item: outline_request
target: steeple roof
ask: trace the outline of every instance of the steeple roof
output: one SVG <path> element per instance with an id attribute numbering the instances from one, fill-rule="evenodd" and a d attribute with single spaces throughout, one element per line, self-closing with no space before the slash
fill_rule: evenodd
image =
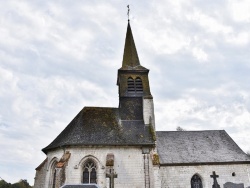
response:
<path id="1" fill-rule="evenodd" d="M 127 70 L 136 70 L 147 69 L 140 65 L 140 63 L 139 58 L 137 52 L 132 32 L 129 21 L 128 22 L 127 31 L 126 35 L 124 51 L 123 57 L 122 68 L 120 69 Z"/>

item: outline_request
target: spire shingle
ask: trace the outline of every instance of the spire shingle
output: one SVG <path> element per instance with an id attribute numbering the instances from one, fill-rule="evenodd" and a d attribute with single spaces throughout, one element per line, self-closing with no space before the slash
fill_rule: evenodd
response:
<path id="1" fill-rule="evenodd" d="M 130 69 L 128 70 L 135 69 L 145 69 L 144 67 L 140 66 L 140 63 L 136 48 L 133 37 L 132 31 L 130 25 L 129 21 L 128 23 L 126 36 L 125 43 L 124 52 L 123 56 L 122 69 Z"/>

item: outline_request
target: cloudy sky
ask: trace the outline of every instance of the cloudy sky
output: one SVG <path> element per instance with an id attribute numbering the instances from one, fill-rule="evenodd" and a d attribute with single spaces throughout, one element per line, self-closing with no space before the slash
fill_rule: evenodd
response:
<path id="1" fill-rule="evenodd" d="M 65 127 L 84 106 L 103 106 L 118 107 L 118 93 L 116 83 L 117 69 L 121 67 L 124 43 L 127 24 L 127 4 L 130 4 L 131 12 L 130 17 L 132 29 L 141 64 L 150 70 L 151 91 L 154 97 L 156 122 L 157 130 L 175 130 L 177 126 L 190 130 L 226 130 L 229 134 L 244 151 L 250 151 L 250 44 L 250 0 L 232 0 L 208 1 L 194 0 L 164 1 L 142 0 L 137 2 L 121 0 L 100 1 L 88 0 L 64 0 L 50 1 L 36 0 L 32 1 L 24 0 L 0 0 L 0 153 L 0 177 L 10 182 L 15 182 L 22 178 L 27 179 L 32 185 L 35 174 L 35 169 L 47 156 L 40 150 L 48 145 Z"/>

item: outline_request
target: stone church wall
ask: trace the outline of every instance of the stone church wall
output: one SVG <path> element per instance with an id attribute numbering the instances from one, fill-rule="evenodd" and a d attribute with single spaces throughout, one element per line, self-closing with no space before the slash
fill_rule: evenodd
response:
<path id="1" fill-rule="evenodd" d="M 35 184 L 35 188 L 50 188 L 52 185 L 52 169 L 53 160 L 57 160 L 61 158 L 64 152 L 69 151 L 71 155 L 65 168 L 65 184 L 78 184 L 82 182 L 83 166 L 84 162 L 88 159 L 92 159 L 96 163 L 97 167 L 97 184 L 102 188 L 109 187 L 109 179 L 106 178 L 106 171 L 108 168 L 106 165 L 106 160 L 107 154 L 111 153 L 114 154 L 114 170 L 118 176 L 115 180 L 115 188 L 141 188 L 145 187 L 144 157 L 143 156 L 141 147 L 83 147 L 79 148 L 75 147 L 71 147 L 69 148 L 59 149 L 48 153 L 48 163 L 43 171 L 39 171 L 38 176 L 39 178 L 44 180 L 45 184 L 41 187 L 42 183 L 38 183 L 39 181 Z M 153 168 L 151 160 L 149 164 L 150 168 L 150 176 L 151 188 L 154 186 L 154 177 L 152 172 Z"/>
<path id="2" fill-rule="evenodd" d="M 210 176 L 214 170 L 218 176 L 219 174 L 219 178 L 217 178 L 217 180 L 221 188 L 223 188 L 223 185 L 227 182 L 240 183 L 244 183 L 244 187 L 246 187 L 250 186 L 250 164 L 233 164 L 231 165 L 211 165 L 189 166 L 164 166 L 160 167 L 160 174 L 161 188 L 186 188 L 191 187 L 191 179 L 194 174 L 198 174 L 202 180 L 203 188 L 211 188 L 213 184 L 213 180 Z M 235 176 L 232 176 L 233 173 L 235 173 Z"/>
<path id="3" fill-rule="evenodd" d="M 115 183 L 117 188 L 134 187 L 134 188 L 141 187 L 144 183 L 143 158 L 141 148 L 129 148 L 109 147 L 111 148 L 99 147 L 95 148 L 91 147 L 89 148 L 78 148 L 80 149 L 73 148 L 68 150 L 71 152 L 71 158 L 68 165 L 69 167 L 67 173 L 66 183 L 81 183 L 82 175 L 82 165 L 87 158 L 93 159 L 97 164 L 97 182 L 102 188 L 106 187 L 107 183 L 106 174 L 106 158 L 108 153 L 114 153 L 114 171 L 118 174 L 118 178 L 115 179 Z"/>
<path id="4" fill-rule="evenodd" d="M 152 123 L 152 125 L 155 129 L 154 110 L 154 108 L 153 99 L 143 99 L 143 112 L 144 120 L 145 124 L 149 124 Z M 151 123 L 150 121 L 151 118 Z"/>
<path id="5" fill-rule="evenodd" d="M 47 171 L 47 167 L 48 161 L 47 159 L 44 163 L 43 161 L 43 165 L 42 163 L 40 168 L 36 170 L 35 181 L 34 186 L 35 184 L 34 188 L 42 188 L 46 187 L 45 184 L 45 180 Z"/>
<path id="6" fill-rule="evenodd" d="M 158 165 L 154 165 L 152 168 L 153 173 L 154 187 L 155 188 L 161 188 L 161 182 L 160 169 Z"/>
<path id="7" fill-rule="evenodd" d="M 55 163 L 59 161 L 60 157 L 63 155 L 64 151 L 61 149 L 57 149 L 57 150 L 49 152 L 47 156 L 46 163 L 45 162 L 42 166 L 42 168 L 37 169 L 36 172 L 34 187 L 35 188 L 51 188 L 52 186 L 52 173 L 53 175 L 52 169 L 54 168 L 52 168 Z"/>

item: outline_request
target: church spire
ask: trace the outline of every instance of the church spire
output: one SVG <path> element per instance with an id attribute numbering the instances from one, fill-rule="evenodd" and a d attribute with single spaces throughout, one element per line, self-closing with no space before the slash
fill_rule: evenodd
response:
<path id="1" fill-rule="evenodd" d="M 146 68 L 140 65 L 140 63 L 135 44 L 129 20 L 128 21 L 127 30 L 125 42 L 124 52 L 123 57 L 122 66 L 118 71 L 117 85 L 119 86 L 119 97 L 143 97 L 152 98 L 152 96 L 150 92 L 148 77 L 149 70 Z M 128 10 L 128 14 L 129 16 L 129 12 Z"/>
<path id="2" fill-rule="evenodd" d="M 122 68 L 123 69 L 131 70 L 136 69 L 140 66 L 140 63 L 136 48 L 133 37 L 132 32 L 130 25 L 129 19 L 128 21 L 127 31 L 126 35 L 124 51 L 123 57 Z"/>
<path id="3" fill-rule="evenodd" d="M 151 94 L 148 76 L 149 71 L 146 67 L 141 66 L 134 41 L 130 25 L 129 20 L 128 21 L 127 31 L 126 35 L 124 51 L 122 66 L 118 71 L 118 75 L 117 82 L 119 94 L 119 113 L 120 119 L 125 121 L 132 120 L 130 121 L 138 120 L 142 120 L 145 124 L 154 126 L 153 102 L 153 98 Z M 128 15 L 129 17 L 129 10 Z"/>

